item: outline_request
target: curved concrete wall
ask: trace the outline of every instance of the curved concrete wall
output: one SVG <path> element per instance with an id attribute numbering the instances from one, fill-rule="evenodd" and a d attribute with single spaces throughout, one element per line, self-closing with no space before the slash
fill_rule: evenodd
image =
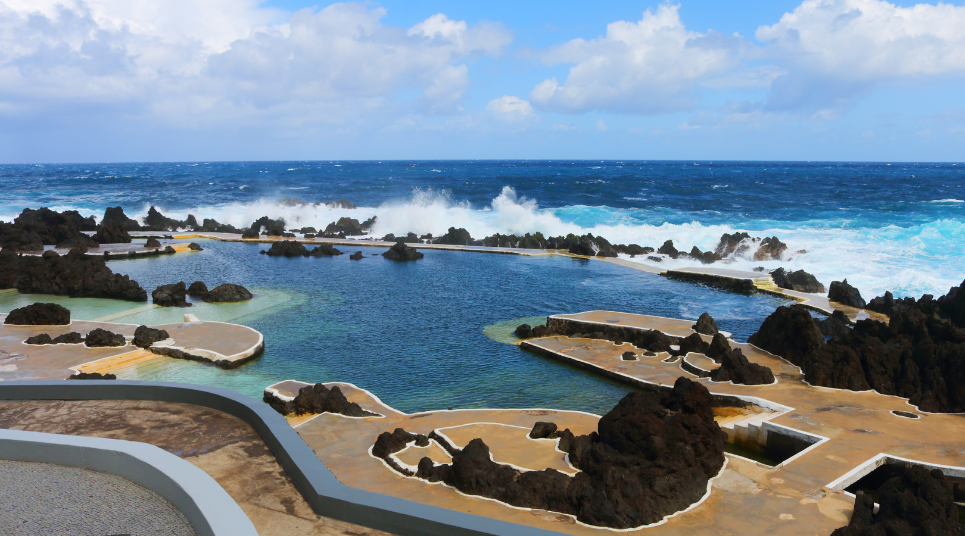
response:
<path id="1" fill-rule="evenodd" d="M 404 536 L 547 536 L 558 533 L 419 503 L 350 487 L 339 482 L 284 418 L 262 402 L 227 389 L 178 383 L 119 381 L 84 381 L 29 382 L 0 382 L 0 400 L 148 400 L 191 404 L 221 411 L 245 421 L 258 433 L 315 511 L 320 515 Z"/>
<path id="2" fill-rule="evenodd" d="M 207 473 L 178 457 L 150 444 L 119 440 L 0 429 L 0 459 L 44 463 L 75 467 L 111 474 L 133 482 L 160 495 L 181 512 L 200 536 L 257 536 L 257 532 L 248 518 L 234 500 Z"/>

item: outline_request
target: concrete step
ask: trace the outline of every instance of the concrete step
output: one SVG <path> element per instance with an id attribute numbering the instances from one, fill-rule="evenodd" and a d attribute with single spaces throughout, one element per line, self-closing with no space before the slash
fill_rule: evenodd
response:
<path id="1" fill-rule="evenodd" d="M 87 373 L 96 372 L 103 374 L 111 373 L 147 361 L 158 358 L 158 356 L 144 349 L 137 349 L 129 352 L 106 358 L 82 365 L 76 370 Z"/>

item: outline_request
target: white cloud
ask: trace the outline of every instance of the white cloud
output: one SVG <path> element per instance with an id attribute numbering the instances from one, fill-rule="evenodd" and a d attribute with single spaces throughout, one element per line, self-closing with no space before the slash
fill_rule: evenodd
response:
<path id="1" fill-rule="evenodd" d="M 530 103 L 515 96 L 504 95 L 504 96 L 491 100 L 486 107 L 486 111 L 502 121 L 515 122 L 519 122 L 538 119 Z"/>
<path id="2" fill-rule="evenodd" d="M 419 95 L 409 111 L 432 115 L 457 113 L 470 83 L 466 60 L 477 55 L 499 55 L 513 38 L 501 25 L 486 23 L 471 26 L 438 14 L 408 29 L 381 24 L 387 10 L 364 3 L 336 3 L 319 10 L 307 8 L 288 16 L 277 10 L 262 8 L 257 0 L 89 0 L 0 0 L 0 115 L 84 113 L 97 105 L 99 114 L 144 117 L 155 123 L 189 126 L 269 121 L 281 131 L 306 128 L 314 124 L 341 123 L 374 112 L 405 108 L 394 99 L 401 89 Z"/>
<path id="3" fill-rule="evenodd" d="M 806 0 L 792 11 L 786 14 L 775 25 L 759 27 L 756 38 L 767 44 L 768 54 L 788 72 L 775 79 L 769 99 L 769 106 L 776 109 L 810 108 L 817 109 L 844 109 L 857 97 L 865 94 L 881 83 L 907 83 L 940 77 L 965 75 L 965 6 L 920 4 L 909 7 L 898 7 L 882 0 Z"/>
<path id="4" fill-rule="evenodd" d="M 530 100 L 542 109 L 563 112 L 581 112 L 593 110 L 650 114 L 689 108 L 693 104 L 695 87 L 703 81 L 727 74 L 734 76 L 736 68 L 740 67 L 740 52 L 748 46 L 740 36 L 726 37 L 714 32 L 704 34 L 688 31 L 680 20 L 677 5 L 662 4 L 655 13 L 648 9 L 638 22 L 617 21 L 608 25 L 606 35 L 589 41 L 576 39 L 545 51 L 541 57 L 547 64 L 573 64 L 564 83 L 552 78 L 540 82 L 530 93 Z M 740 85 L 736 80 L 727 80 L 727 85 Z"/>
<path id="5" fill-rule="evenodd" d="M 600 131 L 607 131 L 608 129 L 607 125 L 606 124 L 603 119 L 599 119 L 595 124 L 596 128 Z"/>

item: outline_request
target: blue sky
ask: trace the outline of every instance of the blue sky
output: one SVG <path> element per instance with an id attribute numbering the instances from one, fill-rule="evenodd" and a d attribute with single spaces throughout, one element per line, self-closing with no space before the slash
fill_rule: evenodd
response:
<path id="1" fill-rule="evenodd" d="M 965 5 L 961 2 L 921 4 L 873 0 L 619 2 L 529 1 L 450 2 L 429 0 L 326 4 L 287 0 L 0 0 L 0 162 L 156 161 L 187 160 L 571 158 L 940 161 L 965 161 Z"/>

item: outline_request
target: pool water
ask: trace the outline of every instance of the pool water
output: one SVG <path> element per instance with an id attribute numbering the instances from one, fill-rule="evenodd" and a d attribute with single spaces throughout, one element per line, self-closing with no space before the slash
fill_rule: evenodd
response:
<path id="1" fill-rule="evenodd" d="M 735 294 L 677 281 L 603 262 L 555 256 L 530 257 L 463 252 L 424 250 L 424 259 L 403 264 L 381 258 L 382 248 L 360 248 L 366 257 L 356 262 L 347 257 L 358 248 L 341 248 L 347 254 L 331 258 L 277 258 L 258 254 L 266 245 L 202 240 L 203 252 L 109 262 L 111 269 L 135 279 L 149 292 L 161 284 L 202 280 L 211 288 L 225 282 L 242 284 L 254 292 L 256 298 L 244 304 L 196 304 L 189 308 L 158 308 L 127 302 L 0 293 L 0 311 L 7 311 L 31 301 L 56 301 L 70 308 L 75 319 L 109 318 L 114 322 L 155 324 L 180 321 L 186 312 L 204 319 L 245 324 L 265 334 L 266 348 L 262 357 L 235 370 L 182 361 L 150 364 L 135 372 L 138 379 L 181 381 L 227 387 L 260 399 L 265 386 L 288 378 L 312 382 L 345 381 L 371 391 L 389 405 L 406 412 L 448 408 L 552 408 L 605 413 L 631 388 L 509 345 L 516 324 L 555 314 L 601 309 L 696 320 L 706 310 L 737 340 L 744 341 L 776 307 L 788 301 L 772 296 Z"/>

